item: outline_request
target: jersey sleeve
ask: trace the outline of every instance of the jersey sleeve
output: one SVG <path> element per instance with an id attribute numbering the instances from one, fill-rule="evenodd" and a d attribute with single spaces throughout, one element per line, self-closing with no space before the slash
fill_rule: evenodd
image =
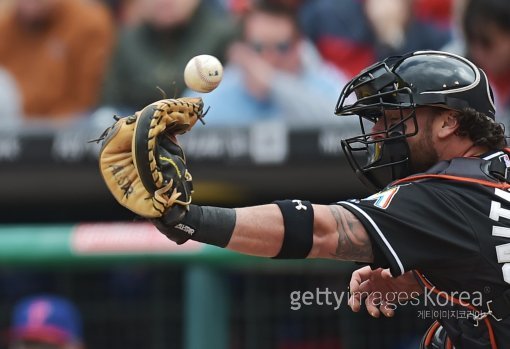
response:
<path id="1" fill-rule="evenodd" d="M 363 224 L 371 239 L 374 252 L 374 258 L 373 267 L 380 267 L 389 268 L 394 276 L 400 275 L 410 270 L 436 268 L 453 263 L 457 264 L 462 260 L 468 260 L 478 253 L 479 247 L 475 233 L 467 218 L 472 209 L 455 195 L 439 185 L 434 185 L 430 183 L 411 183 L 393 187 L 363 199 L 339 202 L 338 204 L 353 213 Z"/>

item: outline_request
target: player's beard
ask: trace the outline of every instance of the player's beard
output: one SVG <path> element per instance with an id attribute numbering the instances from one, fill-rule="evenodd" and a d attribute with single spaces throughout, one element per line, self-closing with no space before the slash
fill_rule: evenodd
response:
<path id="1" fill-rule="evenodd" d="M 411 164 L 410 168 L 411 174 L 425 172 L 439 161 L 439 156 L 433 145 L 432 136 L 432 126 L 433 118 L 428 118 L 423 130 L 416 135 L 419 137 L 412 142 L 408 142 L 410 153 Z"/>

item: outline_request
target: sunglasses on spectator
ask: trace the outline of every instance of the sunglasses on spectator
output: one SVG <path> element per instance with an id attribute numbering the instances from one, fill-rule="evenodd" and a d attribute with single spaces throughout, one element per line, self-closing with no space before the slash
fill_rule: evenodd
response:
<path id="1" fill-rule="evenodd" d="M 281 54 L 285 54 L 289 52 L 292 46 L 292 42 L 290 40 L 288 41 L 283 41 L 275 43 L 271 43 L 255 42 L 257 41 L 250 42 L 250 45 L 256 52 L 261 53 L 265 51 L 270 50 L 275 51 Z"/>

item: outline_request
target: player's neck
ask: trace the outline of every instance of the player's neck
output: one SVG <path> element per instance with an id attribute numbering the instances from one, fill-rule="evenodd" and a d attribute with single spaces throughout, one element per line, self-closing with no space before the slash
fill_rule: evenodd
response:
<path id="1" fill-rule="evenodd" d="M 439 160 L 448 160 L 457 157 L 475 157 L 485 153 L 490 149 L 485 146 L 475 145 L 470 139 L 466 138 L 461 138 L 459 137 L 452 142 L 445 143 L 440 149 L 443 151 L 439 151 Z"/>
<path id="2" fill-rule="evenodd" d="M 485 153 L 489 150 L 489 148 L 485 146 L 477 146 L 473 144 L 473 145 L 466 150 L 462 156 L 463 157 L 476 157 L 481 155 Z"/>

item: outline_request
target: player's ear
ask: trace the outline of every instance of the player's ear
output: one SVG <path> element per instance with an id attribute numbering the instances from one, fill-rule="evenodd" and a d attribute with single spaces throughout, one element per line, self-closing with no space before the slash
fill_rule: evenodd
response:
<path id="1" fill-rule="evenodd" d="M 458 121 L 457 114 L 453 111 L 447 111 L 441 114 L 440 114 L 437 120 L 440 126 L 437 134 L 438 138 L 446 138 L 456 133 L 459 127 L 459 123 Z"/>

